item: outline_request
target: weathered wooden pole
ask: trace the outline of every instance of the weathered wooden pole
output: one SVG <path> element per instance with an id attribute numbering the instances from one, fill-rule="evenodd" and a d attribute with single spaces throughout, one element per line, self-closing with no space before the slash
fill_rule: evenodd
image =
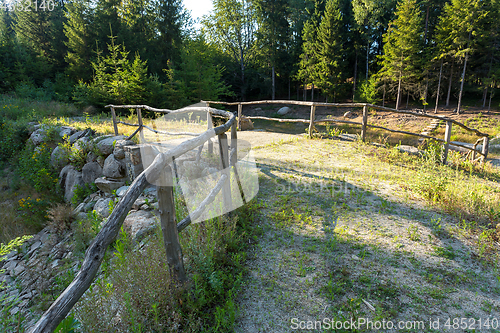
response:
<path id="1" fill-rule="evenodd" d="M 171 277 L 178 282 L 182 283 L 186 281 L 186 276 L 183 261 L 182 250 L 179 241 L 178 233 L 175 214 L 175 208 L 173 188 L 173 182 L 172 171 L 168 163 L 163 170 L 163 174 L 161 177 L 161 182 L 163 186 L 157 186 L 157 193 L 163 238 Z"/>
<path id="2" fill-rule="evenodd" d="M 443 151 L 442 160 L 442 164 L 446 164 L 447 162 L 448 153 L 450 140 L 451 137 L 452 123 L 451 121 L 447 121 L 446 124 L 445 134 L 444 139 L 445 142 Z"/>
<path id="3" fill-rule="evenodd" d="M 207 129 L 209 129 L 213 128 L 212 116 L 210 112 L 208 110 L 207 113 Z M 213 154 L 213 143 L 211 137 L 208 141 L 208 154 L 211 155 Z M 208 106 L 208 103 L 207 104 Z"/>
<path id="4" fill-rule="evenodd" d="M 227 136 L 225 133 L 218 135 L 219 146 L 219 150 L 221 159 L 222 168 L 223 172 L 221 173 L 227 175 L 227 179 L 222 189 L 224 201 L 224 204 L 228 211 L 232 211 L 231 188 L 230 176 L 229 163 L 229 150 Z"/>
<path id="5" fill-rule="evenodd" d="M 483 139 L 482 153 L 483 155 L 482 162 L 483 164 L 486 160 L 488 155 L 489 149 L 489 137 L 485 136 Z"/>
<path id="6" fill-rule="evenodd" d="M 241 129 L 241 125 L 242 109 L 242 105 L 240 102 L 238 105 L 238 122 L 237 126 L 240 131 Z"/>
<path id="7" fill-rule="evenodd" d="M 143 122 L 141 108 L 137 108 L 137 112 L 139 125 L 139 133 L 141 141 L 141 142 L 145 142 L 144 138 L 143 127 Z"/>
<path id="8" fill-rule="evenodd" d="M 230 159 L 230 167 L 234 167 L 232 169 L 238 186 L 243 203 L 246 204 L 246 200 L 245 198 L 243 189 L 239 175 L 236 165 L 238 161 L 238 153 L 237 136 L 237 132 L 236 123 L 235 121 L 231 127 L 231 141 L 230 152 L 231 150 Z"/>
<path id="9" fill-rule="evenodd" d="M 311 105 L 310 118 L 309 125 L 309 129 L 308 133 L 310 138 L 312 138 L 312 135 L 314 127 L 315 113 L 316 107 L 313 103 L 313 105 Z"/>
<path id="10" fill-rule="evenodd" d="M 118 135 L 118 131 L 116 115 L 115 110 L 113 106 L 111 106 L 111 110 L 113 122 L 114 132 L 116 137 Z"/>
<path id="11" fill-rule="evenodd" d="M 363 107 L 363 115 L 362 120 L 361 137 L 362 141 L 365 142 L 367 126 L 368 107 L 367 105 L 366 105 L 364 106 Z"/>

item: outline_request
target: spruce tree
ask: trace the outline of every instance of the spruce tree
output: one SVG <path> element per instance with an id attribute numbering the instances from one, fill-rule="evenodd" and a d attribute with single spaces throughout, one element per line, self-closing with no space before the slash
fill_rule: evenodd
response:
<path id="1" fill-rule="evenodd" d="M 399 109 L 403 90 L 409 93 L 414 93 L 418 91 L 418 81 L 420 77 L 419 59 L 419 55 L 422 45 L 422 38 L 421 13 L 415 0 L 402 0 L 398 5 L 395 13 L 396 17 L 389 25 L 388 31 L 384 36 L 383 56 L 380 57 L 382 67 L 378 74 L 378 77 L 390 80 L 392 84 L 389 86 L 392 91 L 397 90 L 396 97 L 396 109 Z"/>
<path id="2" fill-rule="evenodd" d="M 344 24 L 340 7 L 340 0 L 328 0 L 326 4 L 325 12 L 318 29 L 316 44 L 316 56 L 317 62 L 316 66 L 317 78 L 317 85 L 329 98 L 330 96 L 334 102 L 336 93 L 344 82 L 346 76 L 345 69 L 346 71 L 345 51 L 343 41 L 346 37 L 345 33 L 343 30 Z"/>

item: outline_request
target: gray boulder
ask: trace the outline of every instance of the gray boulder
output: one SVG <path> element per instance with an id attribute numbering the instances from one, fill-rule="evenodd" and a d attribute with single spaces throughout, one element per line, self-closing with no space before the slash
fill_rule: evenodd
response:
<path id="1" fill-rule="evenodd" d="M 113 152 L 113 156 L 114 155 L 116 159 L 120 159 L 120 160 L 125 158 L 125 151 L 123 147 L 126 146 L 135 145 L 135 143 L 133 141 L 129 140 L 120 140 L 116 141 Z"/>
<path id="2" fill-rule="evenodd" d="M 52 152 L 51 156 L 50 163 L 55 169 L 59 170 L 69 163 L 69 153 L 66 149 L 62 148 L 58 145 Z"/>
<path id="3" fill-rule="evenodd" d="M 405 145 L 401 145 L 396 147 L 396 149 L 397 149 L 401 152 L 407 153 L 411 155 L 418 155 L 419 153 L 419 149 L 413 146 Z"/>
<path id="4" fill-rule="evenodd" d="M 37 146 L 46 140 L 46 130 L 42 128 L 40 128 L 36 130 L 31 134 L 30 139 L 33 143 L 33 144 Z"/>
<path id="5" fill-rule="evenodd" d="M 75 149 L 82 150 L 82 151 L 86 151 L 90 150 L 88 148 L 90 144 L 89 143 L 89 137 L 82 137 L 75 141 L 74 145 L 73 145 Z"/>
<path id="6" fill-rule="evenodd" d="M 65 126 L 61 126 L 58 130 L 59 135 L 63 138 L 65 137 L 69 138 L 72 134 L 76 132 L 76 129 L 72 127 Z"/>
<path id="7" fill-rule="evenodd" d="M 140 210 L 131 212 L 125 219 L 123 223 L 124 230 L 127 232 L 133 241 L 138 242 L 148 234 L 153 232 L 156 227 L 156 219 L 153 214 L 148 211 L 144 210 Z"/>
<path id="8" fill-rule="evenodd" d="M 106 218 L 110 215 L 109 207 L 110 203 L 113 199 L 111 198 L 102 198 L 97 201 L 93 208 L 101 217 Z"/>
<path id="9" fill-rule="evenodd" d="M 111 179 L 107 179 L 103 177 L 102 177 L 95 179 L 95 183 L 97 187 L 101 190 L 106 193 L 111 193 L 115 190 L 116 190 L 125 185 L 125 182 L 117 180 Z"/>
<path id="10" fill-rule="evenodd" d="M 95 180 L 103 175 L 103 170 L 99 163 L 95 162 L 91 162 L 85 164 L 82 169 L 82 177 L 84 182 L 87 183 L 91 183 L 95 182 Z"/>
<path id="11" fill-rule="evenodd" d="M 291 111 L 291 109 L 290 108 L 285 106 L 285 107 L 280 108 L 277 113 L 279 115 L 285 115 Z"/>
<path id="12" fill-rule="evenodd" d="M 108 156 L 104 162 L 103 171 L 103 175 L 108 178 L 114 178 L 116 179 L 124 177 L 126 173 L 125 164 L 121 161 L 115 158 L 116 157 L 112 154 Z"/>
<path id="13" fill-rule="evenodd" d="M 124 196 L 127 191 L 129 188 L 129 186 L 124 186 L 120 187 L 120 188 L 116 190 L 116 195 L 120 197 Z"/>
<path id="14" fill-rule="evenodd" d="M 112 136 L 108 137 L 101 137 L 97 138 L 94 142 L 97 142 L 96 146 L 99 151 L 102 155 L 106 156 L 110 155 L 113 151 L 114 149 L 114 145 L 117 141 L 125 139 L 125 136 Z"/>
<path id="15" fill-rule="evenodd" d="M 74 191 L 76 190 L 77 186 L 83 186 L 84 184 L 82 177 L 82 173 L 77 171 L 72 165 L 66 165 L 61 171 L 59 177 L 59 185 L 64 191 L 64 197 L 66 202 L 70 202 L 74 195 Z"/>

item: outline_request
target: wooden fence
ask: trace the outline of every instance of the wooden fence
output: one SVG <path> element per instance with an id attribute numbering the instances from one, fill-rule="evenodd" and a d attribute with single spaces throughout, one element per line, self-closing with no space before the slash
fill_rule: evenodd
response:
<path id="1" fill-rule="evenodd" d="M 442 159 L 443 164 L 446 164 L 450 144 L 468 150 L 472 160 L 476 160 L 476 154 L 482 155 L 479 158 L 484 162 L 488 155 L 489 135 L 467 126 L 457 121 L 447 117 L 409 111 L 398 110 L 366 103 L 330 103 L 312 102 L 288 100 L 264 100 L 262 101 L 238 102 L 203 101 L 208 107 L 210 104 L 234 106 L 238 106 L 238 128 L 240 128 L 243 105 L 276 104 L 287 104 L 309 106 L 311 107 L 309 119 L 295 119 L 273 118 L 258 116 L 246 117 L 252 119 L 259 119 L 283 122 L 297 122 L 309 124 L 309 128 L 308 132 L 310 137 L 312 136 L 315 124 L 324 123 L 343 123 L 361 126 L 360 137 L 364 143 L 367 131 L 367 127 L 376 128 L 392 132 L 422 137 L 444 143 L 444 149 Z M 434 137 L 427 135 L 392 129 L 367 123 L 368 122 L 369 109 L 372 109 L 427 118 L 436 119 L 446 122 L 445 134 L 443 139 Z M 362 108 L 363 112 L 362 123 L 358 122 L 336 119 L 320 119 L 316 120 L 316 106 L 337 107 Z M 451 137 L 451 132 L 453 123 L 454 124 L 480 137 L 473 145 L 473 148 L 450 141 Z M 480 152 L 476 150 L 477 145 L 482 141 L 483 144 Z"/>
<path id="2" fill-rule="evenodd" d="M 139 128 L 134 134 L 142 133 L 143 128 L 150 129 L 143 124 L 140 109 L 146 109 L 157 112 L 178 113 L 197 111 L 209 111 L 209 117 L 214 116 L 224 117 L 229 119 L 222 125 L 212 128 L 209 121 L 209 128 L 204 132 L 163 153 L 157 155 L 151 165 L 138 176 L 118 203 L 104 225 L 87 250 L 80 270 L 74 279 L 39 320 L 28 332 L 32 333 L 53 332 L 92 283 L 103 260 L 106 249 L 117 236 L 121 228 L 122 224 L 132 205 L 149 183 L 160 178 L 165 186 L 157 186 L 157 193 L 161 224 L 169 269 L 172 277 L 181 283 L 186 280 L 181 249 L 178 237 L 178 233 L 188 226 L 195 219 L 201 215 L 206 207 L 214 201 L 216 195 L 221 191 L 226 204 L 230 204 L 231 199 L 230 190 L 229 168 L 233 168 L 234 173 L 244 204 L 245 200 L 240 180 L 235 166 L 237 162 L 237 138 L 235 117 L 232 113 L 211 108 L 187 108 L 175 111 L 154 109 L 144 105 L 120 106 L 109 105 L 112 111 L 115 132 L 118 136 L 117 121 L 114 108 L 133 108 L 138 110 L 139 124 L 130 124 Z M 180 156 L 211 141 L 217 134 L 218 138 L 223 173 L 215 186 L 195 210 L 180 222 L 176 224 L 173 189 L 172 180 L 172 171 L 169 165 L 171 162 L 175 166 L 174 160 Z M 229 149 L 226 132 L 231 128 L 231 146 Z M 209 143 L 209 154 L 211 148 Z"/>

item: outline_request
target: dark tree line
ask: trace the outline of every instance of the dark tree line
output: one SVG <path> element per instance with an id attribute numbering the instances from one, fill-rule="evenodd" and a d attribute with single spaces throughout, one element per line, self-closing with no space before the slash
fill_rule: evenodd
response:
<path id="1" fill-rule="evenodd" d="M 157 106 L 174 108 L 204 99 L 225 99 L 244 100 L 264 98 L 290 98 L 334 101 L 351 100 L 385 103 L 389 100 L 395 101 L 397 109 L 410 100 L 419 101 L 423 107 L 440 103 L 448 105 L 457 101 L 459 113 L 464 95 L 480 99 L 484 107 L 490 105 L 499 81 L 500 12 L 497 0 L 379 0 L 213 0 L 214 10 L 202 20 L 202 31 L 194 31 L 192 19 L 179 0 L 105 0 L 51 0 L 52 9 L 25 10 L 35 0 L 19 0 L 7 6 L 6 0 L 0 0 L 0 91 L 59 99 L 100 107 L 107 103 L 147 103 Z"/>

